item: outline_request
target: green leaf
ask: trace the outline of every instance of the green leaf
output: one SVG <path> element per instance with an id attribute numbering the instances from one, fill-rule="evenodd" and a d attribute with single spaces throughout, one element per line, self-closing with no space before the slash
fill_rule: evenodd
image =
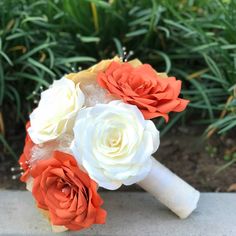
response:
<path id="1" fill-rule="evenodd" d="M 9 57 L 2 51 L 0 51 L 0 56 L 1 54 L 3 58 L 7 61 L 9 65 L 13 66 L 13 63 Z"/>
<path id="2" fill-rule="evenodd" d="M 197 52 L 202 50 L 206 50 L 207 48 L 207 50 L 213 47 L 219 46 L 218 45 L 218 43 L 216 42 L 211 42 L 213 43 L 206 44 L 191 48 L 192 53 L 193 52 Z"/>
<path id="3" fill-rule="evenodd" d="M 126 34 L 125 36 L 129 38 L 130 37 L 134 37 L 142 35 L 147 33 L 149 31 L 146 29 L 140 29 L 135 31 L 134 31 Z"/>
<path id="4" fill-rule="evenodd" d="M 87 43 L 95 43 L 93 42 L 97 43 L 101 40 L 100 39 L 99 37 L 85 36 L 83 36 L 79 34 L 76 35 L 82 42 Z"/>
<path id="5" fill-rule="evenodd" d="M 111 5 L 108 3 L 102 0 L 84 0 L 91 3 L 94 3 L 96 6 L 107 9 L 110 9 Z"/>
<path id="6" fill-rule="evenodd" d="M 221 129 L 220 130 L 218 133 L 221 134 L 226 132 L 230 130 L 235 127 L 236 127 L 236 120 L 232 121 L 230 124 L 226 125 L 227 126 Z"/>
<path id="7" fill-rule="evenodd" d="M 165 73 L 169 73 L 169 72 L 171 68 L 171 62 L 169 57 L 166 53 L 159 51 L 155 50 L 157 51 L 155 51 L 157 55 L 159 55 L 164 59 L 166 66 Z"/>
<path id="8" fill-rule="evenodd" d="M 38 76 L 27 73 L 21 72 L 16 72 L 15 75 L 16 76 L 22 79 L 27 79 L 32 80 L 40 84 L 41 85 L 43 85 L 47 87 L 50 85 L 46 80 L 45 82 L 45 79 Z"/>
<path id="9" fill-rule="evenodd" d="M 18 92 L 13 86 L 9 85 L 7 85 L 7 89 L 11 92 L 14 98 L 14 100 L 16 103 L 16 107 L 17 115 L 16 120 L 18 121 L 20 117 L 21 113 L 20 114 L 21 108 L 21 104 L 20 97 Z"/>
<path id="10" fill-rule="evenodd" d="M 115 43 L 117 51 L 119 56 L 123 56 L 123 52 L 122 45 L 120 41 L 121 40 L 116 39 L 118 38 L 113 38 L 113 40 Z"/>
<path id="11" fill-rule="evenodd" d="M 24 37 L 27 36 L 28 37 L 36 34 L 36 32 L 26 32 L 22 31 L 22 32 L 15 33 L 10 35 L 6 37 L 7 42 L 8 41 L 20 38 L 20 37 Z"/>
<path id="12" fill-rule="evenodd" d="M 0 107 L 3 103 L 4 96 L 5 86 L 4 73 L 1 61 L 0 62 Z"/>
<path id="13" fill-rule="evenodd" d="M 208 97 L 207 93 L 204 92 L 205 88 L 203 88 L 203 87 L 198 81 L 194 80 L 190 80 L 189 79 L 190 83 L 192 83 L 202 96 L 203 99 L 207 107 L 209 114 L 210 118 L 213 119 L 214 119 L 214 114 L 212 108 L 212 106 Z"/>
<path id="14" fill-rule="evenodd" d="M 3 145 L 9 152 L 13 158 L 17 161 L 18 160 L 18 156 L 17 155 L 11 147 L 3 136 L 4 135 L 0 134 L 0 141 Z"/>
<path id="15" fill-rule="evenodd" d="M 38 52 L 44 49 L 47 49 L 51 47 L 56 45 L 58 43 L 54 42 L 49 42 L 51 43 L 47 43 L 41 44 L 38 46 L 34 48 L 28 52 L 17 59 L 16 62 L 20 62 L 28 58 Z"/>
<path id="16" fill-rule="evenodd" d="M 52 69 L 54 67 L 55 59 L 53 52 L 50 48 L 46 48 L 46 52 L 47 51 L 49 55 L 49 59 L 50 63 L 49 68 Z"/>
<path id="17" fill-rule="evenodd" d="M 174 125 L 175 124 L 176 124 L 179 119 L 184 115 L 184 112 L 180 113 L 175 114 L 173 118 L 171 119 L 170 120 L 165 126 L 163 130 L 161 130 L 161 137 L 165 135 Z"/>
<path id="18" fill-rule="evenodd" d="M 215 62 L 211 57 L 204 53 L 203 52 L 203 56 L 206 62 L 212 71 L 215 75 L 217 77 L 223 81 L 224 81 L 224 79 L 219 68 Z"/>
<path id="19" fill-rule="evenodd" d="M 31 58 L 28 58 L 27 61 L 34 66 L 39 68 L 47 73 L 53 77 L 57 76 L 55 74 L 55 73 L 48 68 L 44 65 Z"/>
<path id="20" fill-rule="evenodd" d="M 164 23 L 166 23 L 168 25 L 175 26 L 175 27 L 188 33 L 193 33 L 193 31 L 189 28 L 184 26 L 184 25 L 177 22 L 172 21 L 174 20 L 164 19 Z"/>
<path id="21" fill-rule="evenodd" d="M 34 22 L 39 21 L 48 22 L 48 19 L 44 17 L 28 17 L 28 16 L 22 21 L 22 25 L 23 24 L 27 22 Z"/>
<path id="22" fill-rule="evenodd" d="M 68 63 L 81 62 L 96 62 L 96 59 L 95 58 L 82 56 L 81 57 L 79 56 L 75 57 L 65 58 L 56 58 L 55 63 L 55 65 L 68 64 Z"/>

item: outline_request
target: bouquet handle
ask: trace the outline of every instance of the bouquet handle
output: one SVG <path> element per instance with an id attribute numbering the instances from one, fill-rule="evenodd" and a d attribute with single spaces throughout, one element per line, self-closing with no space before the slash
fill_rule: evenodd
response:
<path id="1" fill-rule="evenodd" d="M 151 170 L 147 176 L 141 181 L 137 183 L 138 185 L 151 194 L 158 200 L 172 211 L 182 219 L 187 218 L 194 210 L 197 206 L 198 201 L 200 196 L 199 192 L 164 166 L 159 162 L 152 157 L 153 164 Z"/>

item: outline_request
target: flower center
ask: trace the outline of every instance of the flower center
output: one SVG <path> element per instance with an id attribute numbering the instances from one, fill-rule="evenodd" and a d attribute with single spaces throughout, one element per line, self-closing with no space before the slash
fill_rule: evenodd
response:
<path id="1" fill-rule="evenodd" d="M 68 195 L 70 193 L 71 189 L 67 184 L 65 187 L 63 187 L 61 191 L 66 195 Z"/>
<path id="2" fill-rule="evenodd" d="M 112 131 L 114 130 L 111 130 L 108 135 L 107 138 L 107 146 L 112 147 L 119 147 L 122 139 L 120 132 L 116 130 Z"/>

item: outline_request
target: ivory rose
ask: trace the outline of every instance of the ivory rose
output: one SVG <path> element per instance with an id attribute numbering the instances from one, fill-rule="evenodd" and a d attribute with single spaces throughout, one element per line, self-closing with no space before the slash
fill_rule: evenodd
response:
<path id="1" fill-rule="evenodd" d="M 97 192 L 97 184 L 84 172 L 79 168 L 75 160 L 71 155 L 57 151 L 56 150 L 50 159 L 40 161 L 31 169 L 31 174 L 34 179 L 32 192 L 39 208 L 47 211 L 52 224 L 58 226 L 63 226 L 71 230 L 78 230 L 90 227 L 93 224 L 105 224 L 106 212 L 101 207 L 103 201 Z"/>
<path id="2" fill-rule="evenodd" d="M 72 81 L 64 77 L 59 80 L 54 82 L 50 88 L 41 93 L 41 99 L 37 108 L 31 113 L 30 118 L 31 127 L 27 129 L 32 141 L 36 144 L 43 143 L 57 138 L 63 134 L 67 132 L 71 132 L 74 124 L 74 120 L 78 111 L 81 109 L 84 104 L 84 95 L 80 89 L 79 84 L 75 85 L 76 84 Z"/>
<path id="3" fill-rule="evenodd" d="M 84 109 L 79 112 L 76 121 L 74 129 L 74 140 L 72 143 L 71 148 L 77 161 L 84 167 L 89 174 L 91 178 L 95 180 L 100 186 L 111 190 L 119 188 L 123 184 L 130 185 L 144 178 L 150 170 L 152 162 L 150 158 L 151 154 L 157 150 L 159 145 L 159 133 L 152 121 L 144 119 L 142 114 L 136 106 L 126 104 L 120 101 L 113 101 L 107 104 L 98 104 L 93 107 Z"/>
<path id="4" fill-rule="evenodd" d="M 113 95 L 123 100 L 124 102 L 138 106 L 146 119 L 150 119 L 162 116 L 168 122 L 168 113 L 172 111 L 177 112 L 183 111 L 186 107 L 189 101 L 184 99 L 178 98 L 181 88 L 181 81 L 174 78 L 176 77 L 168 77 L 162 74 L 158 74 L 149 64 L 141 64 L 138 60 L 134 60 L 126 63 L 113 62 L 108 66 L 106 70 L 98 73 L 97 80 L 100 86 L 108 90 Z"/>

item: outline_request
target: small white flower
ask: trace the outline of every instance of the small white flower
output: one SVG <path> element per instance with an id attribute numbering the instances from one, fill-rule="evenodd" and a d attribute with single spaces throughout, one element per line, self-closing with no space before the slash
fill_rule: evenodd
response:
<path id="1" fill-rule="evenodd" d="M 100 186 L 111 190 L 119 188 L 123 184 L 130 185 L 143 179 L 150 171 L 152 163 L 151 158 L 151 154 L 157 150 L 159 145 L 159 132 L 152 121 L 144 119 L 142 114 L 136 106 L 127 104 L 120 101 L 113 101 L 107 104 L 98 104 L 92 107 L 81 110 L 78 114 L 74 129 L 74 140 L 71 146 L 74 155 L 77 160 L 86 170 L 89 174 L 91 178 L 95 180 Z"/>
<path id="2" fill-rule="evenodd" d="M 46 90 L 41 94 L 41 99 L 37 108 L 31 113 L 30 117 L 30 121 L 31 127 L 27 130 L 33 142 L 37 144 L 43 143 L 57 138 L 63 134 L 72 132 L 73 127 L 76 115 L 83 105 L 85 100 L 84 95 L 80 89 L 79 84 L 75 85 L 74 82 L 64 77 L 61 79 L 56 81 Z"/>

